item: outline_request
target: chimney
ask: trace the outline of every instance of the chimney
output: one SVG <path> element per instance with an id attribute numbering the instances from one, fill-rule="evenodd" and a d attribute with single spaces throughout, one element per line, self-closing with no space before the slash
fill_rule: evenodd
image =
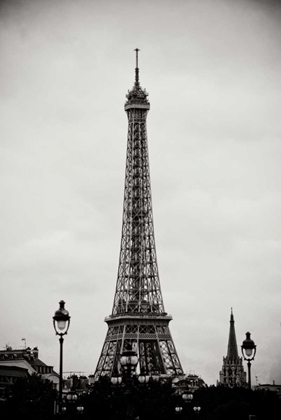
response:
<path id="1" fill-rule="evenodd" d="M 34 347 L 32 352 L 33 352 L 34 359 L 38 359 L 39 353 L 38 347 Z"/>

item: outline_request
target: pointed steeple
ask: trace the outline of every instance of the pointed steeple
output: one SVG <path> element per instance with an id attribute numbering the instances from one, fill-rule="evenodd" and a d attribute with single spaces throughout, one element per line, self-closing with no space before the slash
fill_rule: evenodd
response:
<path id="1" fill-rule="evenodd" d="M 242 357 L 239 357 L 238 352 L 236 337 L 234 322 L 234 317 L 232 308 L 231 307 L 230 323 L 229 336 L 227 352 L 227 356 L 223 358 L 223 363 L 222 368 L 219 374 L 220 379 L 219 382 L 222 385 L 230 387 L 239 386 L 244 386 L 246 383 L 246 374 L 243 367 Z"/>
<path id="2" fill-rule="evenodd" d="M 234 322 L 235 324 L 234 318 L 233 311 L 231 307 L 230 324 L 229 338 L 228 343 L 227 358 L 234 360 L 238 359 L 238 351 L 236 337 L 235 329 Z"/>

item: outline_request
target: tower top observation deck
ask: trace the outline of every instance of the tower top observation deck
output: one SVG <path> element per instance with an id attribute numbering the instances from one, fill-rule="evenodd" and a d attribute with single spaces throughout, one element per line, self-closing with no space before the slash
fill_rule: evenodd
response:
<path id="1" fill-rule="evenodd" d="M 134 108 L 146 109 L 149 110 L 150 108 L 150 104 L 148 100 L 148 94 L 145 89 L 144 89 L 140 86 L 139 79 L 138 55 L 139 49 L 137 48 L 135 49 L 136 53 L 136 57 L 135 78 L 135 82 L 133 87 L 130 91 L 129 89 L 126 96 L 127 100 L 125 104 L 125 111 Z"/>

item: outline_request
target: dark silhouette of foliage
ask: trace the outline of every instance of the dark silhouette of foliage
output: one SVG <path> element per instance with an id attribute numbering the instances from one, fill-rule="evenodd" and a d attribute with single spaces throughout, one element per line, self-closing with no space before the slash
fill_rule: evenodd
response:
<path id="1" fill-rule="evenodd" d="M 27 418 L 30 420 L 44 420 L 51 419 L 54 414 L 54 404 L 56 397 L 56 390 L 54 390 L 52 382 L 48 380 L 44 380 L 38 375 L 35 374 L 27 378 L 20 378 L 15 382 L 11 388 L 9 397 L 8 397 L 6 402 L 2 404 L 0 413 L 2 420 L 9 419 L 16 417 Z"/>
<path id="2" fill-rule="evenodd" d="M 220 386 L 203 387 L 194 392 L 192 402 L 184 402 L 181 396 L 176 393 L 170 381 L 163 383 L 150 380 L 147 384 L 140 384 L 136 378 L 130 379 L 117 386 L 113 386 L 108 378 L 102 378 L 79 396 L 77 401 L 73 403 L 64 402 L 66 410 L 62 416 L 58 416 L 54 416 L 54 402 L 56 398 L 56 392 L 49 381 L 42 380 L 39 376 L 32 376 L 26 379 L 19 379 L 12 388 L 12 393 L 10 397 L 0 410 L 0 418 L 4 420 L 19 416 L 33 420 L 50 420 L 60 417 L 66 420 L 152 420 L 248 420 L 250 414 L 255 415 L 257 420 L 267 420 L 271 418 L 281 418 L 281 401 L 275 392 L 260 390 L 255 391 L 244 388 L 231 388 Z M 84 406 L 83 414 L 77 412 L 77 406 Z M 174 412 L 176 406 L 182 407 L 182 411 L 178 413 Z M 196 406 L 201 408 L 200 412 L 196 412 L 192 409 Z"/>
<path id="3" fill-rule="evenodd" d="M 184 402 L 180 396 L 175 394 L 170 382 L 164 383 L 150 381 L 147 385 L 140 385 L 137 380 L 133 380 L 127 385 L 112 386 L 108 379 L 103 378 L 92 387 L 89 394 L 84 397 L 83 403 L 85 407 L 84 414 L 84 419 L 111 420 L 132 419 L 147 420 L 218 420 L 223 419 L 234 420 L 248 420 L 250 414 L 255 414 L 258 420 L 268 420 L 274 413 L 278 413 L 281 419 L 281 402 L 276 393 L 267 391 L 253 391 L 246 388 L 210 387 L 202 387 L 195 392 L 192 402 Z M 181 406 L 182 410 L 180 414 L 175 413 L 175 406 Z M 193 410 L 193 406 L 198 406 L 202 409 L 197 413 Z"/>
<path id="4" fill-rule="evenodd" d="M 193 405 L 201 406 L 199 420 L 215 420 L 226 419 L 230 420 L 235 419 L 244 420 L 248 420 L 250 415 L 256 415 L 257 420 L 268 420 L 269 418 L 281 418 L 281 401 L 275 392 L 260 390 L 253 391 L 242 387 L 231 388 L 220 386 L 216 387 L 212 386 L 206 388 L 202 388 L 196 391 L 194 395 Z M 274 413 L 278 413 L 276 417 Z"/>

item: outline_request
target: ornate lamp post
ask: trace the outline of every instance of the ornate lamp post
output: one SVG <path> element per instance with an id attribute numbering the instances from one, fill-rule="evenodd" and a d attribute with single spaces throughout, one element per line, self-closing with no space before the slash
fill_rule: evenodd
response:
<path id="1" fill-rule="evenodd" d="M 250 337 L 250 332 L 246 332 L 246 338 L 243 342 L 241 347 L 244 360 L 247 360 L 248 370 L 248 386 L 250 390 L 251 388 L 251 361 L 255 359 L 254 358 L 256 353 L 256 346 L 254 342 Z"/>
<path id="2" fill-rule="evenodd" d="M 200 414 L 199 413 L 201 409 L 201 407 L 200 406 L 196 406 L 194 407 L 193 408 L 193 409 L 196 414 Z"/>
<path id="3" fill-rule="evenodd" d="M 191 393 L 185 393 L 183 394 L 182 395 L 182 399 L 185 401 L 183 402 L 189 403 L 191 402 L 193 398 L 193 394 Z"/>
<path id="4" fill-rule="evenodd" d="M 84 406 L 77 406 L 77 410 L 78 414 L 83 414 L 84 408 Z"/>
<path id="5" fill-rule="evenodd" d="M 62 299 L 59 303 L 60 307 L 59 308 L 55 313 L 53 319 L 53 323 L 56 334 L 60 336 L 59 340 L 60 344 L 60 362 L 59 385 L 59 414 L 62 414 L 62 387 L 63 377 L 62 379 L 63 373 L 62 374 L 63 368 L 63 340 L 64 342 L 63 336 L 67 334 L 69 328 L 70 322 L 70 318 L 69 313 L 64 307 L 65 303 Z"/>
<path id="6" fill-rule="evenodd" d="M 131 345 L 128 345 L 128 346 L 127 350 L 123 351 L 120 358 L 120 362 L 124 373 L 127 378 L 130 378 L 136 367 L 138 363 L 138 357 L 135 351 L 133 350 Z"/>
<path id="7" fill-rule="evenodd" d="M 77 393 L 75 391 L 71 391 L 67 393 L 66 396 L 65 400 L 67 404 L 66 409 L 67 407 L 66 411 L 69 416 L 71 416 L 75 415 L 77 407 L 77 403 L 78 397 Z M 63 408 L 65 408 L 64 406 Z"/>
<path id="8" fill-rule="evenodd" d="M 181 414 L 181 413 L 183 409 L 184 408 L 180 406 L 176 406 L 175 409 L 175 413 L 177 414 Z"/>
<path id="9" fill-rule="evenodd" d="M 191 411 L 190 404 L 192 401 L 194 397 L 193 393 L 189 391 L 188 393 L 188 390 L 186 394 L 186 392 L 182 394 L 182 398 L 185 403 L 186 406 L 187 404 L 189 410 L 187 411 Z"/>
<path id="10" fill-rule="evenodd" d="M 121 367 L 123 372 L 125 387 L 125 393 L 127 397 L 127 406 L 126 419 L 130 419 L 132 417 L 133 409 L 131 402 L 132 375 L 135 371 L 136 367 L 138 363 L 138 358 L 137 354 L 132 348 L 131 344 L 129 344 L 126 350 L 121 354 L 120 361 Z"/>
<path id="11" fill-rule="evenodd" d="M 111 379 L 111 383 L 114 385 L 118 385 L 122 383 L 122 377 L 120 376 L 112 376 Z"/>
<path id="12" fill-rule="evenodd" d="M 133 407 L 131 403 L 131 392 L 134 387 L 132 377 L 135 372 L 138 362 L 138 358 L 137 353 L 133 350 L 131 345 L 129 344 L 126 350 L 121 354 L 120 358 L 120 362 L 121 366 L 122 376 L 119 375 L 111 377 L 111 381 L 112 385 L 117 386 L 121 385 L 123 383 L 127 400 L 127 406 L 126 419 L 130 419 L 132 415 L 133 411 Z M 143 371 L 138 375 L 136 375 L 141 387 L 145 387 L 152 378 Z M 159 377 L 155 377 L 155 381 L 159 380 Z"/>
<path id="13" fill-rule="evenodd" d="M 138 377 L 138 382 L 139 380 L 140 384 L 144 385 L 148 383 L 150 379 L 150 376 L 148 375 L 143 374 L 145 373 L 141 373 Z"/>
<path id="14" fill-rule="evenodd" d="M 74 404 L 74 402 L 75 404 L 78 398 L 78 396 L 76 392 L 71 391 L 67 393 L 66 398 L 67 402 L 72 403 Z"/>
<path id="15" fill-rule="evenodd" d="M 187 390 L 181 394 L 181 397 L 184 403 L 185 407 L 184 407 L 180 405 L 181 403 L 179 400 L 177 404 L 175 407 L 175 413 L 178 415 L 183 413 L 186 411 L 188 403 L 190 403 L 191 402 L 193 398 L 193 394 Z"/>

